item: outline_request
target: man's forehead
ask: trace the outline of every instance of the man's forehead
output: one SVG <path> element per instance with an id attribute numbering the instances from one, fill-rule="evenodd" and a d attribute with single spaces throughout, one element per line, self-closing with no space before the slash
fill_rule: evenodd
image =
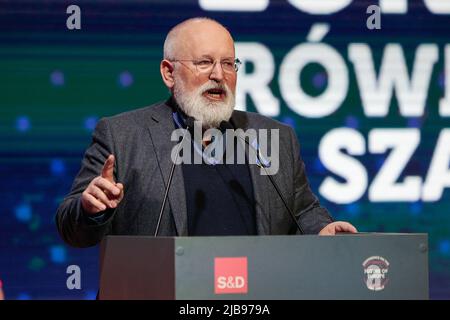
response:
<path id="1" fill-rule="evenodd" d="M 217 23 L 206 21 L 201 21 L 199 22 L 194 22 L 183 27 L 178 34 L 177 40 L 185 52 L 191 54 L 198 56 L 214 56 L 218 54 L 231 57 L 234 56 L 234 43 L 232 38 L 228 31 Z"/>

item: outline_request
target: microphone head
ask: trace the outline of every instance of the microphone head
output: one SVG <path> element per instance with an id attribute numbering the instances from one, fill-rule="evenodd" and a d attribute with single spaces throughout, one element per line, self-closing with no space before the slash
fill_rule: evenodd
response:
<path id="1" fill-rule="evenodd" d="M 219 128 L 223 131 L 227 129 L 234 129 L 234 128 L 230 122 L 228 121 L 222 121 L 219 126 Z"/>
<path id="2" fill-rule="evenodd" d="M 187 117 L 185 121 L 185 123 L 188 129 L 189 128 L 193 128 L 194 126 L 195 119 L 192 117 Z"/>

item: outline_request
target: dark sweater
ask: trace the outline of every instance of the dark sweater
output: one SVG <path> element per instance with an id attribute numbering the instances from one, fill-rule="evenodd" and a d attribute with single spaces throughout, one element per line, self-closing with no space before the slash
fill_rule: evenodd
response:
<path id="1" fill-rule="evenodd" d="M 188 235 L 193 236 L 252 235 L 256 234 L 255 212 L 254 205 L 253 187 L 249 169 L 247 164 L 223 164 L 211 165 L 203 162 L 202 164 L 182 164 L 186 197 L 188 222 Z M 236 143 L 235 148 L 240 147 L 240 143 Z"/>

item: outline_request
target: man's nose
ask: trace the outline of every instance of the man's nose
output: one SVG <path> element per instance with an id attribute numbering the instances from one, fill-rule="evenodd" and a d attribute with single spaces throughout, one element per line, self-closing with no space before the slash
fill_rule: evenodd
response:
<path id="1" fill-rule="evenodd" d="M 216 61 L 217 62 L 213 65 L 213 69 L 211 70 L 210 79 L 216 81 L 216 82 L 220 82 L 223 80 L 224 76 L 222 67 L 221 63 Z"/>

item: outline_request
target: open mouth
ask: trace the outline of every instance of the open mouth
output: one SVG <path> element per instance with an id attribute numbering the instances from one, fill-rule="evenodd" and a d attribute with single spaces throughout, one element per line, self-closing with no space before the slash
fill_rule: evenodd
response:
<path id="1" fill-rule="evenodd" d="M 224 100 L 226 95 L 226 92 L 222 89 L 218 88 L 215 88 L 207 90 L 202 94 L 207 98 L 213 100 Z"/>

